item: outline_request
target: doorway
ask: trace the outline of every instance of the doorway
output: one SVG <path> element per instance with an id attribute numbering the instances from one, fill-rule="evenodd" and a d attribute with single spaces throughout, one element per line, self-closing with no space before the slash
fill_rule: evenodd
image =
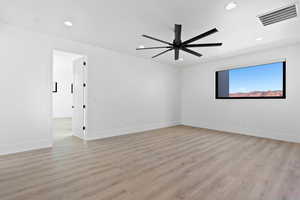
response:
<path id="1" fill-rule="evenodd" d="M 86 96 L 86 91 L 85 93 L 86 86 L 85 77 L 87 66 L 87 60 L 85 56 L 69 52 L 54 50 L 53 53 L 53 76 L 52 105 L 53 133 L 54 141 L 62 140 L 74 136 L 84 139 L 85 135 L 85 110 L 87 106 L 85 102 Z"/>

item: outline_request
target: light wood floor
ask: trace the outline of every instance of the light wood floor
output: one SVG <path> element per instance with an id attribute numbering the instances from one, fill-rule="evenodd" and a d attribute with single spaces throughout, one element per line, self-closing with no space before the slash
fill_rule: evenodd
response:
<path id="1" fill-rule="evenodd" d="M 0 157 L 0 200 L 7 200 L 106 200 L 148 200 L 152 199 L 163 200 L 189 199 L 200 200 L 300 200 L 300 144 L 288 143 L 270 140 L 181 126 L 169 128 L 84 143 L 78 139 L 69 137 L 56 142 L 54 148 L 34 151 Z"/>
<path id="2" fill-rule="evenodd" d="M 66 137 L 72 136 L 72 118 L 54 118 L 53 121 L 53 135 L 55 140 L 60 140 Z"/>

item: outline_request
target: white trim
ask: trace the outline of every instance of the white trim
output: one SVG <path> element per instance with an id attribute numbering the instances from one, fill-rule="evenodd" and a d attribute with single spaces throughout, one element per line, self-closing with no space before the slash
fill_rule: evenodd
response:
<path id="1" fill-rule="evenodd" d="M 26 142 L 11 144 L 1 145 L 0 150 L 0 155 L 4 155 L 11 154 L 28 151 L 41 149 L 46 148 L 51 148 L 52 146 L 52 140 L 38 140 L 34 141 Z"/>
<path id="2" fill-rule="evenodd" d="M 87 56 L 83 56 L 83 59 L 86 64 L 83 68 L 83 83 L 86 84 L 86 87 L 83 87 L 83 105 L 85 105 L 85 108 L 83 110 L 83 125 L 85 128 L 85 130 L 83 130 L 83 138 L 81 139 L 85 139 L 86 135 L 88 135 L 87 128 L 88 125 L 87 120 L 87 111 L 89 106 L 88 105 L 88 97 L 87 99 L 88 91 L 88 85 L 89 87 L 88 80 L 88 64 L 89 66 L 88 58 Z"/>
<path id="3" fill-rule="evenodd" d="M 157 123 L 148 125 L 133 127 L 122 128 L 116 129 L 102 130 L 98 132 L 93 134 L 89 133 L 92 136 L 90 136 L 84 139 L 86 140 L 95 140 L 99 139 L 108 138 L 116 136 L 131 134 L 136 133 L 153 130 L 163 128 L 171 127 L 179 125 L 181 125 L 181 123 L 179 122 L 168 122 L 164 123 Z"/>
<path id="4" fill-rule="evenodd" d="M 234 65 L 232 65 L 228 67 L 219 67 L 215 69 L 215 73 L 216 72 L 224 70 L 228 70 L 244 68 L 251 67 L 255 67 L 255 66 L 271 64 L 278 62 L 287 62 L 287 59 L 285 58 L 281 58 L 279 59 L 263 59 L 264 61 L 251 62 L 251 64 L 245 64 L 232 66 Z"/>
<path id="5" fill-rule="evenodd" d="M 78 135 L 72 134 L 72 136 L 78 138 L 82 140 L 86 140 L 84 139 L 86 138 Z"/>
<path id="6" fill-rule="evenodd" d="M 262 130 L 249 130 L 251 129 L 245 130 L 245 128 L 234 127 L 230 128 L 222 127 L 209 126 L 211 125 L 200 123 L 202 124 L 190 122 L 186 122 L 181 125 L 194 127 L 198 128 L 202 128 L 219 131 L 242 135 L 252 136 L 260 138 L 264 138 L 276 140 L 283 141 L 287 142 L 300 143 L 300 136 L 295 135 L 285 132 L 278 132 L 272 131 L 270 134 L 270 131 Z"/>

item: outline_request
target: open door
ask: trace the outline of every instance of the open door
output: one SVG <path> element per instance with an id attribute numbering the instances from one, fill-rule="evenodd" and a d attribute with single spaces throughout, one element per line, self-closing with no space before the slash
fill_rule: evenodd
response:
<path id="1" fill-rule="evenodd" d="M 73 61 L 73 71 L 74 75 L 73 86 L 73 108 L 72 125 L 72 129 L 73 135 L 83 139 L 85 138 L 85 111 L 86 107 L 85 100 L 85 91 L 86 87 L 85 76 L 87 65 L 86 59 L 83 57 Z"/>

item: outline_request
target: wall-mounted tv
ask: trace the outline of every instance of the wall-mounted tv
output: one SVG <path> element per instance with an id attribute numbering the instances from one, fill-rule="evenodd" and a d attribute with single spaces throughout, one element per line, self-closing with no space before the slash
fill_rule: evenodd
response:
<path id="1" fill-rule="evenodd" d="M 286 98 L 286 61 L 277 62 L 266 64 L 236 68 L 226 70 L 218 71 L 216 73 L 216 99 L 262 99 L 260 98 L 269 99 L 282 99 Z"/>

